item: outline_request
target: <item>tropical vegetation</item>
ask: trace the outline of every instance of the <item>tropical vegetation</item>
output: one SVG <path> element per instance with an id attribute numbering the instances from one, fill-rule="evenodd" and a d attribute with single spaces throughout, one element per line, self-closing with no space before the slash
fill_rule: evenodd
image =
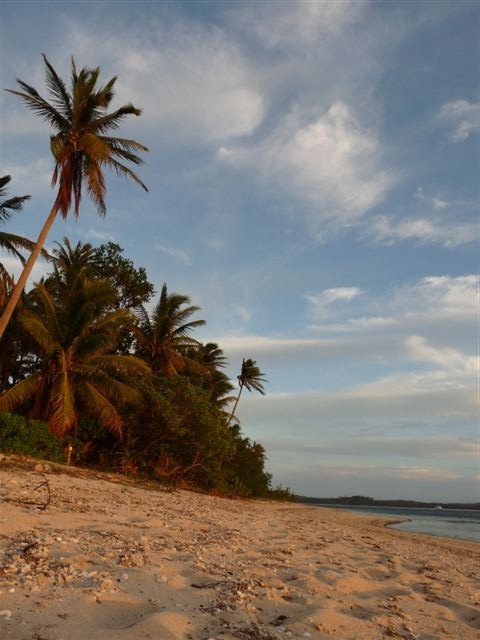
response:
<path id="1" fill-rule="evenodd" d="M 1 231 L 0 246 L 25 266 L 17 284 L 6 266 L 0 268 L 0 451 L 37 455 L 60 461 L 68 449 L 68 461 L 154 478 L 175 486 L 180 483 L 222 493 L 249 496 L 272 495 L 271 476 L 265 471 L 266 453 L 262 445 L 244 436 L 235 413 L 243 389 L 264 394 L 265 377 L 253 359 L 244 358 L 238 378 L 238 396 L 232 396 L 235 388 L 224 369 L 229 363 L 217 342 L 202 342 L 194 332 L 206 324 L 188 295 L 170 291 L 164 282 L 155 302 L 155 285 L 149 281 L 146 271 L 127 258 L 118 244 L 110 242 L 97 247 L 87 243 L 56 242 L 50 256 L 48 274 L 25 292 L 25 284 L 58 212 L 65 218 L 72 207 L 77 217 L 84 186 L 102 216 L 105 212 L 105 167 L 144 185 L 128 164 L 139 165 L 145 146 L 133 140 L 111 136 L 127 116 L 141 114 L 131 103 L 109 113 L 116 77 L 101 87 L 98 68 L 78 70 L 72 59 L 70 89 L 44 56 L 49 102 L 27 83 L 18 80 L 19 90 L 10 90 L 54 130 L 49 141 L 54 160 L 53 183 L 57 189 L 53 205 L 36 243 Z M 11 177 L 0 178 L 0 223 L 7 224 L 30 196 L 8 197 L 5 191 Z M 276 495 L 284 498 L 284 490 L 278 488 Z M 23 251 L 32 251 L 26 262 Z"/>
<path id="2" fill-rule="evenodd" d="M 83 186 L 85 186 L 100 215 L 106 215 L 105 195 L 106 191 L 104 168 L 108 169 L 133 180 L 146 190 L 146 186 L 128 164 L 139 165 L 143 161 L 137 153 L 147 151 L 147 147 L 134 140 L 111 136 L 128 115 L 140 116 L 141 110 L 129 103 L 109 113 L 108 108 L 114 96 L 115 76 L 103 86 L 98 85 L 100 68 L 91 69 L 85 68 L 78 71 L 72 57 L 70 90 L 44 55 L 46 70 L 46 84 L 50 102 L 33 87 L 17 78 L 19 89 L 7 91 L 19 97 L 34 114 L 43 118 L 53 131 L 50 137 L 50 148 L 54 161 L 52 183 L 57 189 L 53 205 L 21 274 L 0 317 L 0 339 L 3 334 L 17 304 L 35 263 L 43 247 L 49 231 L 59 212 L 65 219 L 73 205 L 74 216 L 78 218 Z"/>
<path id="3" fill-rule="evenodd" d="M 228 360 L 217 343 L 199 341 L 193 333 L 206 322 L 196 316 L 200 311 L 186 295 L 170 292 L 166 284 L 162 286 L 158 300 L 149 313 L 145 305 L 152 302 L 155 287 L 148 281 L 145 270 L 136 268 L 119 246 L 111 243 L 95 247 L 88 243 L 73 244 L 66 238 L 52 250 L 50 273 L 25 294 L 4 337 L 11 335 L 11 349 L 0 352 L 0 366 L 3 372 L 0 391 L 0 415 L 22 420 L 0 433 L 0 450 L 21 452 L 54 451 L 55 457 L 69 445 L 73 445 L 75 464 L 93 465 L 156 478 L 174 485 L 181 483 L 223 493 L 250 496 L 265 496 L 271 491 L 271 477 L 265 470 L 266 453 L 262 445 L 245 437 L 229 406 L 235 399 L 232 395 L 234 387 L 224 370 Z M 244 359 L 238 381 L 241 388 L 263 392 L 264 376 L 252 359 Z M 112 261 L 118 267 L 114 275 L 111 270 Z M 30 441 L 28 434 L 28 424 L 32 425 Z M 12 436 L 18 426 L 18 439 Z M 45 430 L 51 435 L 45 440 Z"/>

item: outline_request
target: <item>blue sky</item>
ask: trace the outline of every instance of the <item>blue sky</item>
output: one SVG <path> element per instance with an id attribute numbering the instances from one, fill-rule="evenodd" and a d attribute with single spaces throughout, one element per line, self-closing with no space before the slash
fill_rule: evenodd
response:
<path id="1" fill-rule="evenodd" d="M 149 187 L 149 194 L 111 175 L 108 180 L 107 217 L 101 220 L 85 198 L 79 220 L 56 221 L 47 246 L 67 236 L 73 241 L 117 241 L 138 266 L 144 266 L 158 291 L 166 281 L 170 290 L 189 294 L 208 323 L 198 338 L 220 342 L 230 361 L 229 373 L 235 378 L 243 357 L 255 358 L 269 380 L 267 397 L 246 394 L 237 410 L 245 434 L 265 444 L 274 481 L 303 494 L 323 496 L 354 494 L 439 500 L 476 500 L 478 441 L 475 381 L 478 377 L 477 321 L 478 312 L 479 26 L 478 2 L 448 2 L 3 2 L 1 6 L 1 87 L 14 88 L 16 76 L 44 90 L 42 51 L 65 76 L 72 53 L 79 66 L 101 66 L 105 79 L 118 74 L 117 105 L 130 101 L 145 110 L 141 118 L 130 120 L 122 132 L 150 146 L 140 174 Z M 35 238 L 53 200 L 47 128 L 8 93 L 1 94 L 1 172 L 13 175 L 11 193 L 33 195 L 23 212 L 9 229 Z M 0 259 L 16 273 L 19 269 L 10 257 Z M 40 262 L 34 271 L 37 279 L 47 267 Z"/>

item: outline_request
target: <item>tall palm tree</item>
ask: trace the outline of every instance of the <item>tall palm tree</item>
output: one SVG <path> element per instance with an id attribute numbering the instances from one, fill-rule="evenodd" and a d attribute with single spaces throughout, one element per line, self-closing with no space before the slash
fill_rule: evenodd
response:
<path id="1" fill-rule="evenodd" d="M 130 320 L 129 314 L 126 310 L 109 311 L 115 291 L 106 280 L 91 280 L 80 276 L 65 294 L 61 305 L 42 283 L 30 293 L 36 300 L 36 310 L 21 310 L 18 315 L 18 322 L 34 341 L 40 361 L 40 369 L 7 391 L 0 398 L 0 410 L 10 411 L 18 407 L 31 408 L 30 415 L 47 422 L 51 430 L 61 438 L 77 426 L 80 414 L 90 416 L 101 426 L 108 429 L 121 438 L 124 424 L 118 409 L 126 404 L 139 405 L 142 395 L 126 381 L 128 376 L 136 377 L 151 373 L 148 365 L 134 356 L 112 355 L 119 334 Z"/>
<path id="2" fill-rule="evenodd" d="M 124 163 L 129 162 L 138 166 L 142 161 L 137 152 L 148 150 L 145 146 L 133 140 L 109 136 L 109 132 L 117 129 L 122 121 L 129 115 L 139 116 L 142 112 L 131 104 L 127 104 L 112 112 L 107 111 L 114 94 L 115 76 L 103 86 L 98 86 L 99 68 L 92 69 L 84 68 L 78 72 L 72 58 L 71 85 L 69 89 L 43 54 L 46 70 L 47 89 L 51 102 L 42 97 L 35 89 L 21 80 L 16 79 L 21 90 L 7 90 L 21 98 L 32 111 L 44 119 L 54 131 L 50 138 L 50 146 L 55 162 L 52 178 L 52 185 L 57 187 L 57 194 L 52 208 L 42 228 L 37 241 L 4 311 L 0 320 L 0 338 L 4 331 L 58 212 L 65 218 L 73 204 L 75 217 L 78 216 L 83 183 L 101 216 L 106 214 L 105 197 L 106 189 L 103 171 L 107 167 L 119 174 L 132 179 L 146 189 L 144 184 L 132 169 Z"/>
<path id="3" fill-rule="evenodd" d="M 227 424 L 229 426 L 234 415 L 244 387 L 250 392 L 255 390 L 265 396 L 265 392 L 262 383 L 268 382 L 254 360 L 244 358 L 242 362 L 241 374 L 237 377 L 239 384 L 239 392 Z"/>
<path id="4" fill-rule="evenodd" d="M 189 320 L 190 316 L 197 311 L 200 307 L 190 305 L 190 300 L 188 296 L 175 293 L 169 294 L 165 283 L 162 288 L 160 298 L 153 312 L 151 320 L 143 306 L 139 308 L 140 325 L 132 327 L 136 338 L 138 355 L 146 360 L 152 368 L 153 372 L 168 377 L 172 377 L 185 370 L 187 366 L 198 371 L 204 370 L 204 367 L 189 356 L 189 350 L 199 348 L 199 342 L 190 336 L 192 330 L 205 324 L 205 320 Z"/>

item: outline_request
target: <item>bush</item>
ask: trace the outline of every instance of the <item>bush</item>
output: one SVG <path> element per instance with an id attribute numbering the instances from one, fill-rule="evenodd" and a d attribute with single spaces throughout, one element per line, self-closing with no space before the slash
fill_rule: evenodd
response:
<path id="1" fill-rule="evenodd" d="M 51 432 L 46 424 L 40 421 L 27 419 L 23 416 L 9 413 L 0 412 L 0 451 L 7 453 L 13 453 L 50 460 L 56 462 L 63 462 L 65 457 L 60 440 Z"/>

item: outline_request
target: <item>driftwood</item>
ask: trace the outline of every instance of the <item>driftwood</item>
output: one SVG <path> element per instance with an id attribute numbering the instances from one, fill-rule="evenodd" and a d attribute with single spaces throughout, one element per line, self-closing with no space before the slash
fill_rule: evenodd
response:
<path id="1" fill-rule="evenodd" d="M 19 498 L 4 497 L 2 501 L 9 502 L 13 502 L 22 504 L 35 506 L 42 510 L 46 510 L 50 504 L 52 496 L 49 481 L 47 477 L 44 473 L 41 473 L 43 480 L 36 486 L 32 490 L 32 492 L 36 491 L 42 487 L 45 487 L 47 493 L 47 497 L 45 502 L 40 503 L 36 501 L 30 500 L 23 500 Z"/>
<path id="2" fill-rule="evenodd" d="M 47 477 L 44 473 L 40 474 L 43 476 L 43 481 L 36 486 L 33 490 L 35 491 L 39 489 L 43 486 L 45 486 L 47 491 L 47 500 L 44 504 L 40 505 L 36 505 L 43 510 L 46 510 L 49 505 L 50 505 L 51 499 L 51 492 L 49 482 Z M 36 503 L 29 503 L 32 504 L 38 504 Z"/>

